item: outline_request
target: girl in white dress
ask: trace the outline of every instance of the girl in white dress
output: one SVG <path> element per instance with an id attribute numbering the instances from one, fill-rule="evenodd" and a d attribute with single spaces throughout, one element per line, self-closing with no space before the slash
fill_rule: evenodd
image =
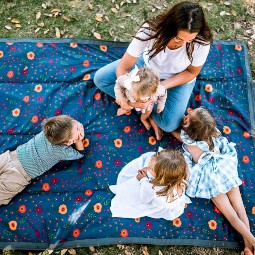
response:
<path id="1" fill-rule="evenodd" d="M 222 137 L 220 132 L 216 126 L 216 122 L 212 115 L 204 108 L 197 108 L 190 112 L 183 119 L 183 126 L 180 133 L 173 134 L 183 142 L 184 156 L 189 167 L 190 183 L 186 193 L 191 197 L 197 197 L 211 199 L 212 201 L 227 219 L 234 228 L 243 236 L 245 245 L 244 254 L 253 255 L 255 244 L 255 238 L 250 231 L 249 221 L 245 209 L 240 193 L 239 186 L 242 182 L 238 176 L 237 165 L 238 167 L 237 154 L 235 148 L 235 144 Z"/>
<path id="2" fill-rule="evenodd" d="M 158 152 L 149 152 L 145 153 L 136 159 L 127 164 L 121 171 L 118 177 L 116 185 L 110 186 L 110 190 L 116 195 L 112 200 L 110 209 L 113 217 L 134 218 L 138 218 L 147 216 L 153 218 L 162 218 L 168 220 L 172 220 L 178 217 L 183 213 L 187 203 L 191 203 L 190 199 L 185 194 L 185 190 L 187 186 L 188 172 L 187 166 L 183 154 L 179 151 L 166 149 Z"/>
<path id="3" fill-rule="evenodd" d="M 144 67 L 139 69 L 136 65 L 132 71 L 121 76 L 117 78 L 114 88 L 116 102 L 120 107 L 117 112 L 117 116 L 124 114 L 134 108 L 127 103 L 132 102 L 130 103 L 140 102 L 144 108 L 135 108 L 137 111 L 141 111 L 141 122 L 143 123 L 147 130 L 149 130 L 151 126 L 150 120 L 150 116 L 153 109 L 154 103 L 157 104 L 157 113 L 161 113 L 164 109 L 167 96 L 167 92 L 164 87 L 164 86 L 160 84 L 160 80 L 158 76 L 152 69 L 148 67 Z"/>

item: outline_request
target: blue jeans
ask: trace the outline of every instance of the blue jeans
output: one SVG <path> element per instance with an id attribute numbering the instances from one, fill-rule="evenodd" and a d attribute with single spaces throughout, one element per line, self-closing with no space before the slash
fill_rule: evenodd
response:
<path id="1" fill-rule="evenodd" d="M 186 110 L 187 105 L 194 87 L 195 85 L 195 80 L 193 82 L 181 85 L 167 90 L 167 98 L 164 110 L 160 113 L 157 113 L 157 105 L 154 105 L 154 108 L 152 112 L 152 117 L 161 129 L 167 132 L 171 132 L 177 129 L 179 126 Z M 117 79 L 116 74 L 116 69 L 118 64 L 121 60 L 117 60 L 101 68 L 95 73 L 94 80 L 95 85 L 102 91 L 111 96 L 115 98 L 114 87 L 116 79 Z M 139 69 L 144 66 L 144 61 L 141 56 L 136 63 Z"/>

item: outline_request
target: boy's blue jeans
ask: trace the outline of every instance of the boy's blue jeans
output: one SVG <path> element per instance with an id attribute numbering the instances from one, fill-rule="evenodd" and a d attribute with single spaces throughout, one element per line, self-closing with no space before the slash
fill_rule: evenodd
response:
<path id="1" fill-rule="evenodd" d="M 195 80 L 193 82 L 181 85 L 167 90 L 167 98 L 164 110 L 160 113 L 157 113 L 156 105 L 155 104 L 151 116 L 162 130 L 169 132 L 176 130 L 179 126 L 183 117 L 190 97 L 192 92 L 195 85 Z M 107 94 L 115 98 L 114 87 L 116 79 L 116 69 L 118 64 L 121 60 L 117 60 L 101 68 L 95 73 L 94 80 L 95 85 L 101 90 Z M 145 65 L 144 61 L 141 56 L 136 63 L 139 69 Z"/>

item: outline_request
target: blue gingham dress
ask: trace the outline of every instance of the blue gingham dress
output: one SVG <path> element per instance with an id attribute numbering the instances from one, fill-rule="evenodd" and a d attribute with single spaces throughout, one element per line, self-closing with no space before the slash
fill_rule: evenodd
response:
<path id="1" fill-rule="evenodd" d="M 213 138 L 214 146 L 213 152 L 209 150 L 209 145 L 204 141 L 194 141 L 190 138 L 186 132 L 182 130 L 181 133 L 181 137 L 183 144 L 184 156 L 189 168 L 190 178 L 190 183 L 187 190 L 186 189 L 186 194 L 191 197 L 207 198 L 208 199 L 215 197 L 220 194 L 225 194 L 229 191 L 234 187 L 238 187 L 242 182 L 238 176 L 237 165 L 238 167 L 237 153 L 235 149 L 235 143 L 229 142 L 225 137 Z M 198 147 L 203 151 L 202 155 L 198 158 L 198 163 L 194 163 L 191 155 L 186 148 L 186 144 L 190 145 L 194 145 Z"/>

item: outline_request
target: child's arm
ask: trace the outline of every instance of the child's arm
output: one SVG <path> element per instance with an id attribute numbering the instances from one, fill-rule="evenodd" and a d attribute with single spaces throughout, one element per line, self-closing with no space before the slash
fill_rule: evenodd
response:
<path id="1" fill-rule="evenodd" d="M 140 182 L 140 198 L 142 202 L 146 204 L 146 203 L 150 203 L 153 199 L 155 195 L 155 193 L 153 189 L 152 188 L 152 184 L 149 183 L 149 179 L 147 175 L 147 169 L 146 167 L 138 171 L 137 178 Z"/>
<path id="2" fill-rule="evenodd" d="M 186 148 L 189 152 L 191 155 L 193 159 L 194 163 L 198 163 L 198 159 L 199 159 L 203 152 L 198 146 L 185 144 Z"/>
<path id="3" fill-rule="evenodd" d="M 158 104 L 157 108 L 157 112 L 159 113 L 163 111 L 165 106 L 165 104 L 167 97 L 167 91 L 166 91 L 164 86 L 163 85 L 159 85 L 158 91 L 158 95 L 157 104 Z"/>

